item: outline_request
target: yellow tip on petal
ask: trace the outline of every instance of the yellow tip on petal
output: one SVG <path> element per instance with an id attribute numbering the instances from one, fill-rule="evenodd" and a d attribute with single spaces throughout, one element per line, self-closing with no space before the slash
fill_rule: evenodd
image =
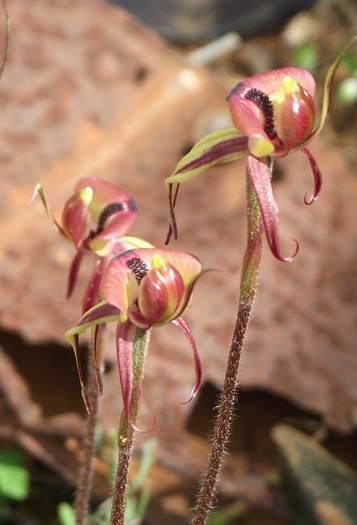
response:
<path id="1" fill-rule="evenodd" d="M 93 198 L 93 195 L 94 193 L 92 188 L 88 186 L 89 187 L 82 188 L 79 193 L 80 198 L 82 201 L 84 203 L 88 205 L 90 204 Z"/>
<path id="2" fill-rule="evenodd" d="M 158 254 L 154 254 L 151 260 L 151 269 L 154 270 L 158 271 L 163 269 L 167 266 L 165 260 Z"/>
<path id="3" fill-rule="evenodd" d="M 289 76 L 288 76 L 284 78 L 282 82 L 282 86 L 285 96 L 288 96 L 293 94 L 299 91 L 299 86 L 295 79 Z"/>
<path id="4" fill-rule="evenodd" d="M 250 137 L 248 142 L 248 146 L 250 151 L 254 156 L 258 158 L 270 155 L 274 150 L 274 145 L 269 141 L 262 137 L 258 135 L 253 135 L 255 136 Z"/>
<path id="5" fill-rule="evenodd" d="M 110 254 L 110 253 L 112 249 L 112 243 L 106 239 L 102 239 L 98 238 L 100 239 L 95 239 L 91 241 L 90 240 L 89 246 L 92 251 L 97 255 L 100 257 L 105 257 Z"/>

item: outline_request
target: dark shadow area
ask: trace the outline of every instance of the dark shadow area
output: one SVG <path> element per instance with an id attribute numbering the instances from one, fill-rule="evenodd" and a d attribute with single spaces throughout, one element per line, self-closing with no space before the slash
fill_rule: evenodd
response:
<path id="1" fill-rule="evenodd" d="M 270 437 L 271 432 L 275 425 L 282 423 L 288 424 L 310 435 L 315 435 L 322 445 L 352 468 L 357 469 L 357 458 L 355 452 L 355 444 L 357 440 L 357 432 L 347 435 L 339 434 L 331 429 L 327 428 L 316 413 L 306 412 L 295 404 L 283 398 L 263 390 L 240 390 L 237 400 L 236 416 L 233 427 L 229 450 L 230 454 L 247 454 L 252 461 L 257 463 L 274 464 L 276 456 L 274 446 Z M 187 432 L 207 438 L 212 431 L 213 415 L 218 404 L 220 390 L 211 383 L 206 382 L 202 387 L 187 424 Z"/>
<path id="2" fill-rule="evenodd" d="M 68 412 L 84 413 L 73 352 L 70 348 L 55 343 L 31 344 L 15 333 L 2 331 L 0 335 L 0 347 L 10 356 L 15 367 L 29 389 L 31 397 L 41 408 L 45 417 L 52 416 Z M 85 363 L 86 348 L 82 346 L 81 350 L 83 361 Z"/>

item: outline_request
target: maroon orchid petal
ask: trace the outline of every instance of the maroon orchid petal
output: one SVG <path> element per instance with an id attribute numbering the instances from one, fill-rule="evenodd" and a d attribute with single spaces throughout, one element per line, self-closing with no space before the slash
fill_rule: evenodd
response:
<path id="1" fill-rule="evenodd" d="M 94 327 L 93 336 L 92 346 L 93 354 L 93 361 L 95 369 L 96 381 L 98 391 L 99 395 L 103 395 L 103 383 L 102 374 L 100 368 L 101 357 L 102 351 L 102 342 L 103 336 L 105 329 L 105 325 L 101 324 Z"/>
<path id="2" fill-rule="evenodd" d="M 73 338 L 73 346 L 79 379 L 81 388 L 81 392 L 84 404 L 88 415 L 92 415 L 93 412 L 87 389 L 85 384 L 82 364 L 80 356 L 79 341 L 79 336 L 75 335 Z"/>
<path id="3" fill-rule="evenodd" d="M 70 298 L 74 290 L 77 280 L 80 267 L 84 253 L 82 251 L 78 250 L 71 263 L 69 272 L 68 277 L 66 297 L 66 300 Z"/>
<path id="4" fill-rule="evenodd" d="M 62 215 L 62 222 L 63 228 L 67 235 L 77 247 L 84 240 L 88 232 L 89 220 L 88 210 L 89 210 L 89 199 L 86 194 L 83 192 L 74 194 L 66 203 Z M 91 197 L 90 192 L 88 197 Z"/>
<path id="5" fill-rule="evenodd" d="M 190 402 L 196 395 L 202 383 L 202 369 L 201 362 L 198 351 L 197 347 L 196 342 L 190 330 L 185 321 L 181 318 L 178 318 L 172 321 L 172 323 L 179 328 L 188 340 L 191 345 L 193 353 L 194 359 L 195 370 L 196 378 L 195 383 L 192 389 L 189 399 L 182 404 L 186 404 Z"/>
<path id="6" fill-rule="evenodd" d="M 130 421 L 130 411 L 132 395 L 133 372 L 132 365 L 133 344 L 136 328 L 131 322 L 128 321 L 123 323 L 119 323 L 117 328 L 116 339 L 117 358 L 118 364 L 121 387 L 124 413 Z"/>
<path id="7" fill-rule="evenodd" d="M 94 177 L 86 177 L 79 180 L 75 189 L 78 195 L 89 187 L 92 191 L 92 198 L 89 204 L 89 211 L 91 219 L 97 226 L 94 232 L 97 239 L 111 239 L 125 234 L 133 223 L 138 213 L 138 209 L 135 201 L 127 193 L 123 191 L 116 185 L 108 181 Z"/>
<path id="8" fill-rule="evenodd" d="M 179 307 L 186 292 L 184 283 L 182 277 L 175 267 L 167 262 L 159 255 L 154 255 L 151 261 L 151 269 L 143 278 L 140 284 L 138 302 L 139 309 L 149 326 L 168 322 L 175 317 Z"/>
<path id="9" fill-rule="evenodd" d="M 309 197 L 305 193 L 304 201 L 306 205 L 310 205 L 317 200 L 321 190 L 322 182 L 322 177 L 321 172 L 315 159 L 311 152 L 306 148 L 302 148 L 301 151 L 305 154 L 308 159 L 313 174 L 314 180 L 314 191 Z"/>
<path id="10" fill-rule="evenodd" d="M 229 97 L 231 97 L 242 94 L 253 88 L 258 89 L 269 95 L 280 88 L 281 83 L 287 76 L 292 78 L 313 97 L 315 92 L 315 81 L 311 74 L 305 69 L 294 67 L 284 67 L 286 68 L 275 69 L 262 73 L 257 74 L 246 79 L 238 83 L 230 92 Z"/>
<path id="11" fill-rule="evenodd" d="M 289 149 L 295 149 L 306 142 L 311 137 L 311 133 L 315 122 L 316 110 L 315 104 L 313 99 L 306 90 L 298 86 L 295 92 L 285 96 L 285 100 L 278 105 L 275 112 L 275 123 L 277 132 L 285 147 Z"/>
<path id="12" fill-rule="evenodd" d="M 138 209 L 134 199 L 127 199 L 129 200 L 118 202 L 114 202 L 107 205 L 99 216 L 96 233 L 96 238 L 105 239 L 111 239 L 125 234 L 129 230 L 137 215 Z"/>
<path id="13" fill-rule="evenodd" d="M 251 156 L 247 157 L 247 173 L 251 180 L 255 190 L 261 211 L 266 237 L 273 255 L 279 260 L 285 262 L 291 261 L 297 254 L 299 247 L 298 243 L 295 239 L 296 248 L 293 254 L 287 258 L 281 255 L 278 232 L 279 222 L 279 211 L 273 195 L 271 183 L 270 171 L 267 165 L 261 161 Z"/>
<path id="14" fill-rule="evenodd" d="M 84 313 L 90 309 L 98 302 L 99 296 L 100 282 L 102 274 L 107 263 L 107 260 L 104 258 L 96 261 L 94 270 L 90 278 L 88 283 L 83 297 L 82 306 L 82 312 Z"/>

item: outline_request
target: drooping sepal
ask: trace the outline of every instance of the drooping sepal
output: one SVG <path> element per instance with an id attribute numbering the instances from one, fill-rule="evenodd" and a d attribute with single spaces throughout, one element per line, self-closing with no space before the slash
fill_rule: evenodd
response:
<path id="1" fill-rule="evenodd" d="M 77 281 L 80 268 L 84 254 L 81 250 L 77 250 L 77 251 L 71 263 L 68 275 L 67 284 L 66 299 L 70 298 L 75 288 Z"/>
<path id="2" fill-rule="evenodd" d="M 302 148 L 301 151 L 304 153 L 308 160 L 310 165 L 314 180 L 314 189 L 313 193 L 308 197 L 305 193 L 304 201 L 306 205 L 310 205 L 316 201 L 320 193 L 322 185 L 322 175 L 316 160 L 310 151 L 306 148 Z"/>
<path id="3" fill-rule="evenodd" d="M 251 180 L 256 193 L 262 216 L 265 234 L 272 253 L 279 260 L 285 262 L 291 261 L 297 254 L 299 247 L 298 243 L 295 239 L 296 247 L 294 253 L 290 256 L 284 257 L 281 252 L 279 238 L 279 211 L 273 195 L 271 181 L 271 176 L 269 167 L 263 162 L 249 155 L 247 162 L 247 173 Z"/>
<path id="4" fill-rule="evenodd" d="M 95 262 L 95 266 L 93 271 L 90 277 L 85 290 L 82 301 L 82 312 L 83 314 L 92 308 L 97 303 L 99 298 L 100 282 L 103 272 L 107 264 L 106 258 L 100 258 Z"/>
<path id="5" fill-rule="evenodd" d="M 133 373 L 133 346 L 136 328 L 130 321 L 123 322 L 118 324 L 116 335 L 116 347 L 118 367 L 121 387 L 124 414 L 132 424 L 130 410 L 132 395 Z"/>
<path id="6" fill-rule="evenodd" d="M 190 395 L 188 399 L 182 404 L 186 404 L 192 401 L 192 400 L 196 395 L 199 390 L 202 383 L 202 367 L 200 358 L 196 342 L 193 336 L 191 331 L 185 321 L 180 317 L 172 321 L 173 324 L 178 327 L 185 336 L 189 342 L 191 346 L 193 354 L 194 359 L 195 375 L 195 382 Z"/>
<path id="7" fill-rule="evenodd" d="M 120 320 L 120 313 L 117 308 L 112 305 L 102 302 L 95 306 L 85 313 L 77 324 L 66 332 L 65 336 L 74 351 L 83 400 L 85 404 L 88 414 L 93 413 L 84 379 L 83 369 L 80 357 L 79 344 L 79 337 L 89 328 L 93 328 L 93 353 L 99 390 L 101 390 L 101 379 L 99 367 L 100 351 L 100 346 L 102 334 L 102 328 L 97 328 L 108 323 Z"/>

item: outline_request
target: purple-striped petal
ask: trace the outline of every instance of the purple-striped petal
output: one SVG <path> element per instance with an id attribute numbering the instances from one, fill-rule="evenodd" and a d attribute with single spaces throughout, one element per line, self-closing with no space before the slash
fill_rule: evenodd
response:
<path id="1" fill-rule="evenodd" d="M 115 316 L 119 316 L 120 310 L 116 307 L 111 304 L 105 303 L 99 303 L 84 314 L 78 324 L 79 327 L 86 325 L 106 323 L 105 319 L 109 317 Z"/>
<path id="2" fill-rule="evenodd" d="M 67 284 L 66 299 L 70 298 L 73 292 L 77 282 L 78 275 L 82 261 L 84 253 L 80 250 L 77 250 L 77 251 L 71 263 L 68 276 Z"/>
<path id="3" fill-rule="evenodd" d="M 171 322 L 180 329 L 190 343 L 193 352 L 195 371 L 196 378 L 195 383 L 192 389 L 189 399 L 182 404 L 186 404 L 190 402 L 196 395 L 202 383 L 202 368 L 198 350 L 195 340 L 190 330 L 185 321 L 181 318 L 177 318 Z"/>
<path id="4" fill-rule="evenodd" d="M 132 395 L 133 371 L 132 360 L 133 348 L 133 344 L 136 328 L 131 322 L 128 321 L 123 323 L 118 324 L 116 336 L 116 343 L 117 357 L 120 381 L 122 394 L 124 415 L 130 420 L 130 410 Z"/>
<path id="5" fill-rule="evenodd" d="M 309 162 L 314 179 L 314 191 L 309 197 L 305 193 L 304 201 L 306 205 L 310 205 L 317 200 L 321 190 L 322 182 L 322 177 L 321 172 L 315 158 L 310 151 L 306 148 L 302 148 L 301 150 L 306 156 Z"/>
<path id="6" fill-rule="evenodd" d="M 165 183 L 168 191 L 170 211 L 169 222 L 169 230 L 166 239 L 166 244 L 168 244 L 172 235 L 177 239 L 177 228 L 174 210 L 176 202 L 179 185 L 203 173 L 213 166 L 229 162 L 240 159 L 248 154 L 248 139 L 240 134 L 235 128 L 225 128 L 225 129 L 213 131 L 198 141 L 188 153 L 180 159 L 173 172 L 170 176 L 165 179 Z"/>
<path id="7" fill-rule="evenodd" d="M 273 254 L 277 259 L 283 262 L 290 262 L 296 255 L 300 246 L 295 239 L 296 247 L 294 252 L 290 257 L 285 257 L 281 254 L 279 238 L 279 211 L 274 198 L 272 190 L 270 172 L 269 167 L 263 162 L 251 156 L 247 157 L 247 173 L 251 180 L 255 190 L 260 208 L 265 232 L 268 243 Z"/>

